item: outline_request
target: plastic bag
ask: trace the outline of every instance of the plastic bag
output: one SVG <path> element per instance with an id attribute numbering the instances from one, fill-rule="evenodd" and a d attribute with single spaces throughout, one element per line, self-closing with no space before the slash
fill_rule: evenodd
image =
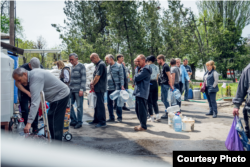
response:
<path id="1" fill-rule="evenodd" d="M 88 95 L 88 106 L 89 108 L 93 108 L 94 109 L 96 107 L 97 97 L 94 91 L 90 91 L 90 93 Z"/>
<path id="2" fill-rule="evenodd" d="M 237 131 L 237 132 L 242 144 L 245 151 L 250 151 L 250 143 L 247 136 L 244 131 L 240 118 L 237 118 L 237 123 L 235 128 Z"/>
<path id="3" fill-rule="evenodd" d="M 226 140 L 225 143 L 226 148 L 230 151 L 244 151 L 244 149 L 239 137 L 239 136 L 236 129 L 237 117 L 235 116 L 230 130 Z"/>

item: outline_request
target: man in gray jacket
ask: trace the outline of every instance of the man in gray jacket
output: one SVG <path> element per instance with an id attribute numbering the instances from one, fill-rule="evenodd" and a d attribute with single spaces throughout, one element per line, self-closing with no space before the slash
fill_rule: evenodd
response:
<path id="1" fill-rule="evenodd" d="M 124 87 L 124 77 L 122 65 L 115 62 L 114 60 L 114 56 L 110 54 L 108 54 L 105 58 L 106 63 L 108 64 L 107 71 L 107 92 L 108 104 L 109 116 L 110 118 L 106 121 L 109 122 L 114 122 L 115 120 L 115 118 L 113 112 L 113 100 L 111 100 L 109 96 L 116 90 L 125 90 Z M 117 122 L 122 122 L 122 108 L 117 106 L 116 111 L 118 118 L 117 117 Z M 117 100 L 118 99 L 114 100 L 117 101 Z"/>
<path id="2" fill-rule="evenodd" d="M 247 95 L 246 105 L 244 106 L 243 111 L 243 115 L 245 123 L 245 129 L 246 135 L 250 138 L 249 124 L 250 108 L 250 104 L 247 104 L 248 99 L 250 98 L 250 94 L 248 92 L 250 89 L 250 63 L 243 71 L 240 78 L 238 86 L 236 95 L 234 99 L 233 100 L 234 106 L 233 113 L 234 117 L 235 115 L 239 115 L 239 112 L 240 106 L 244 100 L 245 96 Z"/>
<path id="3" fill-rule="evenodd" d="M 70 82 L 69 86 L 71 94 L 71 108 L 70 115 L 71 121 L 70 126 L 74 126 L 75 129 L 81 128 L 82 126 L 83 120 L 82 122 L 83 112 L 83 92 L 86 91 L 86 70 L 85 66 L 81 63 L 78 62 L 78 58 L 77 54 L 73 53 L 69 55 L 69 60 L 72 65 L 71 72 Z M 76 101 L 77 107 L 77 117 L 76 117 L 73 105 Z"/>
<path id="4" fill-rule="evenodd" d="M 138 64 L 140 67 L 137 74 L 134 77 L 135 86 L 134 90 L 133 95 L 136 96 L 136 113 L 138 118 L 140 122 L 140 125 L 135 127 L 134 130 L 137 131 L 143 131 L 147 130 L 147 124 L 146 126 L 147 118 L 147 106 L 146 108 L 147 100 L 149 95 L 150 85 L 150 81 L 152 70 L 150 66 L 146 64 L 146 60 L 145 56 L 141 54 L 137 57 L 138 63 Z"/>
<path id="5" fill-rule="evenodd" d="M 31 105 L 27 123 L 24 129 L 24 133 L 29 133 L 29 129 L 31 128 L 31 125 L 35 118 L 36 117 L 41 100 L 40 97 L 40 92 L 43 91 L 45 96 L 45 100 L 50 103 L 50 108 L 48 112 L 48 120 L 51 138 L 57 140 L 62 141 L 63 132 L 64 120 L 65 113 L 70 91 L 67 85 L 60 81 L 48 71 L 41 69 L 34 69 L 31 71 L 27 71 L 26 69 L 19 67 L 13 71 L 12 77 L 16 80 L 15 81 L 25 86 L 29 85 L 30 92 L 31 96 Z"/>

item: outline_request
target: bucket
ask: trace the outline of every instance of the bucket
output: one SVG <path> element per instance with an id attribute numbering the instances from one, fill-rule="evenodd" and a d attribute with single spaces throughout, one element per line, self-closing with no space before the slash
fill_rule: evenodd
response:
<path id="1" fill-rule="evenodd" d="M 194 131 L 194 126 L 195 120 L 194 120 L 191 118 L 184 117 L 182 120 L 182 131 L 188 131 L 189 132 Z"/>

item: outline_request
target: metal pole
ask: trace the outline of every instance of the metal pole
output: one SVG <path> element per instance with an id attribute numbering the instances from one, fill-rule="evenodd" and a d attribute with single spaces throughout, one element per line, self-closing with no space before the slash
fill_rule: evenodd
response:
<path id="1" fill-rule="evenodd" d="M 9 30 L 10 34 L 10 44 L 14 46 L 15 46 L 14 39 L 14 1 L 10 1 L 10 17 L 9 15 L 10 19 L 9 18 L 10 22 L 10 32 Z"/>

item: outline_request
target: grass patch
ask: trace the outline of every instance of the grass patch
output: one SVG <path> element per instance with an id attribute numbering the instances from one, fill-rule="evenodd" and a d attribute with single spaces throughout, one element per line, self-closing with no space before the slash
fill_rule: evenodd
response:
<path id="1" fill-rule="evenodd" d="M 222 89 L 223 97 L 227 97 L 225 96 L 226 90 L 226 88 L 222 88 L 221 85 L 222 87 L 222 83 L 219 83 L 218 86 L 219 90 L 216 95 L 216 99 L 218 99 L 222 98 L 221 91 Z M 227 86 L 230 85 L 231 87 L 231 97 L 235 97 L 238 85 L 238 83 L 228 83 Z M 161 86 L 158 87 L 158 93 L 160 97 L 161 91 Z M 200 88 L 200 86 L 198 85 L 194 85 L 193 83 L 193 88 Z M 129 85 L 128 88 L 134 90 L 134 88 L 132 88 L 132 85 Z M 203 95 L 200 96 L 203 97 Z"/>
<path id="2" fill-rule="evenodd" d="M 219 83 L 218 86 L 219 90 L 216 95 L 216 99 L 218 99 L 222 98 L 222 95 L 221 95 L 223 92 L 223 97 L 226 97 L 225 92 L 226 94 L 226 88 L 222 88 L 221 85 L 222 87 L 222 83 Z M 228 83 L 227 86 L 230 85 L 231 87 L 231 97 L 235 97 L 238 85 L 238 83 Z M 200 86 L 198 85 L 193 85 L 194 88 L 200 88 Z M 203 95 L 202 96 L 203 98 Z"/>

